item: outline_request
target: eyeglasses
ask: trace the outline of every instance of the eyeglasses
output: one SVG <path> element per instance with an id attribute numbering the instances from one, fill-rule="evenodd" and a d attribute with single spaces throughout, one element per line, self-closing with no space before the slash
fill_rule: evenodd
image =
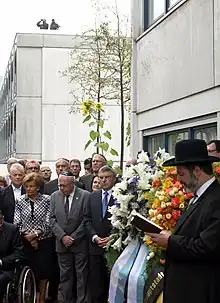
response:
<path id="1" fill-rule="evenodd" d="M 210 150 L 208 149 L 209 154 L 210 153 L 218 151 L 216 149 Z"/>
<path id="2" fill-rule="evenodd" d="M 34 170 L 38 171 L 39 169 L 39 167 L 29 167 L 26 169 L 30 170 Z"/>

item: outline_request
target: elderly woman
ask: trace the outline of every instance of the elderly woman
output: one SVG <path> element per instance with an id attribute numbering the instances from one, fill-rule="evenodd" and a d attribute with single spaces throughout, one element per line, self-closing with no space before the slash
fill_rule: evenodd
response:
<path id="1" fill-rule="evenodd" d="M 25 176 L 23 183 L 27 194 L 21 196 L 16 202 L 14 219 L 14 223 L 18 225 L 21 234 L 23 239 L 24 247 L 24 254 L 28 265 L 31 267 L 35 274 L 39 289 L 39 303 L 45 303 L 45 294 L 47 281 L 50 277 L 53 264 L 51 264 L 53 250 L 52 241 L 52 233 L 49 226 L 50 204 L 50 197 L 46 195 L 41 194 L 39 190 L 42 186 L 43 182 L 41 175 L 34 173 L 30 173 Z"/>

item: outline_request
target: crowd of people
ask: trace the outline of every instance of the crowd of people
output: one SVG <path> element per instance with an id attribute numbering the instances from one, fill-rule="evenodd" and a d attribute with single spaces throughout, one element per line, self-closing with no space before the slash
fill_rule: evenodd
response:
<path id="1" fill-rule="evenodd" d="M 48 166 L 42 165 L 34 160 L 25 161 L 12 158 L 7 162 L 8 174 L 3 180 L 4 185 L 0 191 L 0 267 L 0 281 L 1 297 L 10 278 L 11 268 L 5 267 L 5 262 L 8 255 L 15 259 L 22 256 L 27 264 L 34 272 L 38 287 L 38 303 L 58 302 L 58 292 L 60 288 L 61 300 L 66 303 L 84 303 L 88 302 L 101 303 L 107 302 L 108 298 L 109 278 L 104 249 L 108 242 L 111 229 L 111 225 L 109 220 L 108 206 L 113 205 L 112 189 L 118 179 L 114 170 L 108 166 L 106 158 L 100 154 L 94 154 L 93 157 L 84 161 L 84 173 L 81 177 L 81 162 L 77 159 L 70 160 L 63 158 L 56 160 L 56 167 L 57 179 L 51 180 L 51 170 Z M 4 237 L 2 231 L 10 234 L 9 241 L 14 244 L 9 248 L 2 242 Z M 49 282 L 48 297 L 46 298 L 46 289 Z M 15 229 L 14 234 L 10 232 L 11 228 Z"/>
<path id="2" fill-rule="evenodd" d="M 95 154 L 84 162 L 85 175 L 80 176 L 81 164 L 78 159 L 69 160 L 64 158 L 58 159 L 56 163 L 57 179 L 51 180 L 51 169 L 33 160 L 28 161 L 12 159 L 8 161 L 8 174 L 5 179 L 0 179 L 4 185 L 0 192 L 0 302 L 7 284 L 11 277 L 12 268 L 15 260 L 22 257 L 34 272 L 38 287 L 38 303 L 58 302 L 58 292 L 60 288 L 62 302 L 68 303 L 104 303 L 108 302 L 109 274 L 105 254 L 105 248 L 108 243 L 112 228 L 109 218 L 108 207 L 114 204 L 112 190 L 118 178 L 114 170 L 108 166 L 106 158 L 100 154 Z M 164 303 L 189 302 L 218 302 L 218 287 L 216 283 L 219 271 L 220 235 L 219 198 L 220 186 L 213 175 L 212 162 L 219 160 L 220 154 L 220 141 L 216 140 L 211 142 L 207 146 L 204 140 L 184 140 L 176 144 L 175 159 L 168 160 L 164 165 L 172 165 L 177 166 L 178 177 L 188 190 L 195 192 L 195 196 L 180 219 L 174 234 L 164 231 L 159 234 L 150 234 L 153 243 L 168 250 L 165 264 L 164 297 Z M 127 166 L 138 164 L 135 159 L 128 162 Z M 48 294 L 46 299 L 46 291 L 47 283 L 49 283 Z M 205 297 L 201 290 L 206 291 Z M 193 294 L 188 290 L 193 288 Z"/>

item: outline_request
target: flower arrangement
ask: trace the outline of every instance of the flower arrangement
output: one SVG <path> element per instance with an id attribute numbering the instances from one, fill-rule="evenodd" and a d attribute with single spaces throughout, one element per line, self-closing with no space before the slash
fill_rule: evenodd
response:
<path id="1" fill-rule="evenodd" d="M 115 205 L 109 208 L 111 215 L 111 221 L 113 228 L 113 232 L 110 238 L 109 246 L 119 254 L 124 248 L 131 241 L 137 236 L 143 239 L 150 248 L 150 252 L 148 257 L 149 269 L 163 257 L 163 251 L 157 248 L 151 243 L 150 238 L 138 230 L 131 224 L 131 220 L 136 211 L 147 217 L 165 229 L 173 232 L 177 222 L 192 196 L 184 191 L 183 185 L 177 179 L 177 175 L 176 168 L 168 168 L 162 167 L 163 162 L 172 157 L 163 149 L 159 149 L 152 158 L 148 158 L 147 154 L 143 152 L 139 155 L 138 164 L 129 168 L 125 173 L 123 177 L 123 181 L 115 186 L 113 190 L 113 195 L 115 199 Z"/>
<path id="2" fill-rule="evenodd" d="M 180 217 L 183 211 L 186 207 L 189 201 L 193 196 L 191 193 L 186 193 L 183 186 L 177 179 L 176 168 L 164 168 L 164 174 L 162 179 L 160 178 L 156 180 L 152 183 L 152 189 L 147 196 L 149 208 L 149 217 L 152 221 L 156 223 L 165 229 L 172 232 L 175 228 L 176 224 Z"/>
<path id="3" fill-rule="evenodd" d="M 215 176 L 220 183 L 220 162 L 215 162 L 217 163 L 213 163 L 213 169 Z"/>
<path id="4" fill-rule="evenodd" d="M 177 173 L 176 168 L 169 167 L 163 168 L 164 172 L 163 177 L 158 179 L 154 181 L 152 185 L 152 189 L 148 195 L 149 212 L 148 213 L 151 220 L 159 225 L 164 229 L 173 232 L 180 217 L 187 206 L 190 200 L 194 195 L 191 193 L 186 193 L 183 186 L 177 179 Z M 153 245 L 151 240 L 147 235 L 145 238 L 146 244 L 150 246 L 150 252 L 148 258 L 148 269 L 149 271 L 158 264 L 160 260 L 164 258 L 164 251 L 161 249 Z"/>
<path id="5" fill-rule="evenodd" d="M 152 158 L 148 158 L 147 154 L 143 152 L 139 155 L 138 164 L 127 169 L 124 174 L 122 182 L 115 185 L 113 191 L 113 195 L 116 203 L 108 209 L 111 214 L 111 221 L 113 228 L 113 232 L 110 238 L 109 247 L 110 247 L 119 252 L 133 239 L 137 236 L 141 236 L 141 232 L 134 227 L 131 223 L 132 216 L 136 212 L 138 212 L 145 216 L 148 216 L 149 207 L 148 200 L 148 193 L 153 189 L 152 184 L 164 175 L 164 171 L 161 166 L 164 161 L 170 158 L 170 156 L 164 149 L 160 149 Z"/>

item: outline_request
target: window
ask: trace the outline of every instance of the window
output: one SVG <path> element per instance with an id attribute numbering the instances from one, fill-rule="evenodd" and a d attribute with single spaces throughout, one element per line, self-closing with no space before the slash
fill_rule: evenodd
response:
<path id="1" fill-rule="evenodd" d="M 149 0 L 148 3 L 148 19 L 149 25 L 153 23 L 155 21 L 161 16 L 165 13 L 165 1 L 163 0 Z"/>
<path id="2" fill-rule="evenodd" d="M 163 148 L 165 144 L 165 134 L 160 134 L 158 135 L 150 136 L 148 139 L 148 150 L 151 155 L 155 153 L 159 148 L 159 147 Z"/>
<path id="3" fill-rule="evenodd" d="M 167 133 L 163 133 L 150 136 L 146 137 L 143 138 L 143 147 L 144 151 L 148 151 L 151 153 L 149 154 L 153 154 L 160 148 L 158 147 L 164 148 L 171 154 L 169 155 L 174 155 L 175 153 L 175 148 L 176 142 L 181 141 L 179 140 L 194 139 L 202 139 L 206 141 L 206 143 L 207 143 L 212 140 L 217 139 L 217 123 L 213 123 L 215 124 L 204 125 L 202 126 L 189 128 L 185 129 L 181 129 L 173 132 Z"/>
<path id="4" fill-rule="evenodd" d="M 169 8 L 173 6 L 179 2 L 181 0 L 169 0 Z"/>
<path id="5" fill-rule="evenodd" d="M 215 126 L 211 126 L 207 127 L 196 128 L 193 130 L 194 134 L 193 137 L 197 139 L 202 139 L 206 141 L 206 143 L 210 142 L 211 140 L 215 140 L 217 137 L 217 127 Z"/>
<path id="6" fill-rule="evenodd" d="M 144 0 L 144 30 L 145 30 L 161 17 L 167 13 L 168 13 L 169 9 L 174 7 L 177 3 L 181 1 L 182 0 Z"/>
<path id="7" fill-rule="evenodd" d="M 189 134 L 187 129 L 186 131 L 182 131 L 169 134 L 168 135 L 168 153 L 169 151 L 170 155 L 174 155 L 175 153 L 175 148 L 176 142 L 183 140 L 185 140 L 189 138 Z"/>

